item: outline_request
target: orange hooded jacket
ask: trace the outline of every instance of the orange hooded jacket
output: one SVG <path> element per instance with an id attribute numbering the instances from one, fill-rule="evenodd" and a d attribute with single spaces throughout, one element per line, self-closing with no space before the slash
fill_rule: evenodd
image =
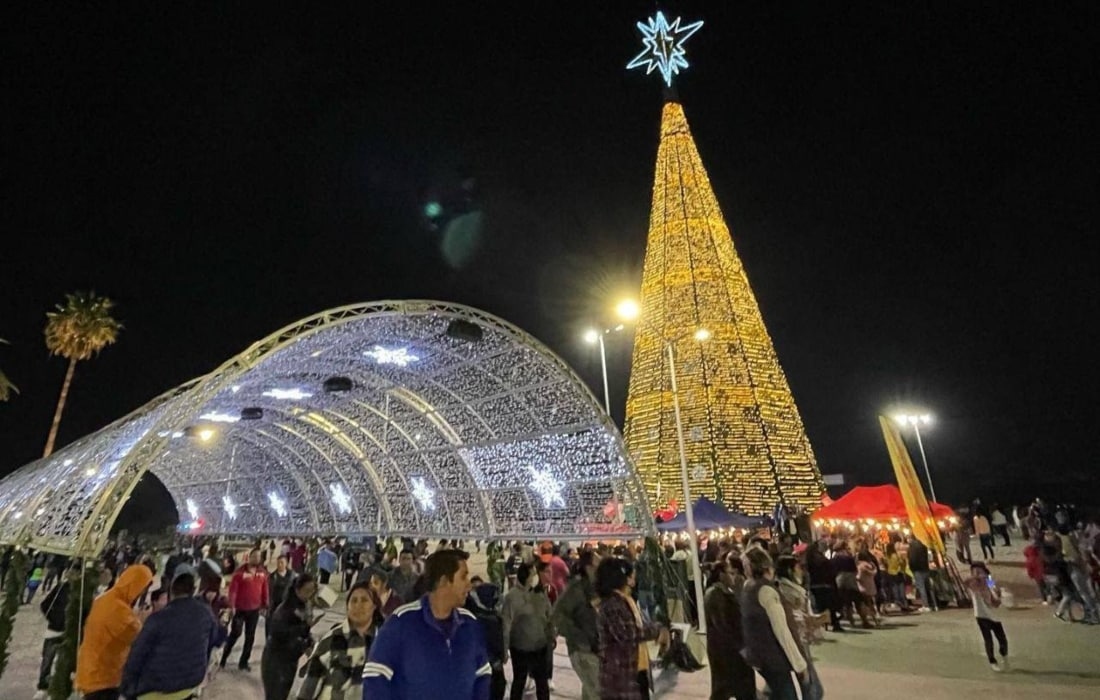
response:
<path id="1" fill-rule="evenodd" d="M 78 652 L 75 687 L 85 693 L 117 688 L 121 685 L 123 668 L 131 646 L 141 628 L 141 622 L 133 611 L 133 604 L 153 579 L 153 574 L 147 566 L 136 564 L 124 570 L 114 586 L 94 601 L 85 624 L 84 638 Z"/>

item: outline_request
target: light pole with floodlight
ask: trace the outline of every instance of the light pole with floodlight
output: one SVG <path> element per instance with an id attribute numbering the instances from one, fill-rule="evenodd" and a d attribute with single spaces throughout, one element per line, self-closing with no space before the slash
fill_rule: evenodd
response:
<path id="1" fill-rule="evenodd" d="M 932 418 L 930 414 L 923 414 L 921 415 L 899 415 L 895 416 L 895 420 L 902 426 L 909 425 L 913 426 L 929 487 L 929 492 L 933 502 L 938 502 L 936 497 L 922 440 L 919 427 L 921 423 L 928 425 L 932 422 Z"/>
<path id="2" fill-rule="evenodd" d="M 682 488 L 685 501 L 685 511 L 689 536 L 689 542 L 692 559 L 692 568 L 696 598 L 696 612 L 699 624 L 698 631 L 701 635 L 707 634 L 702 578 L 696 529 L 687 468 L 687 461 L 683 435 L 682 422 L 678 396 L 674 343 L 686 336 L 686 334 L 675 339 L 666 341 L 666 352 L 668 356 L 681 470 Z M 704 342 L 710 338 L 710 332 L 704 328 L 698 328 L 692 335 L 697 342 Z"/>
<path id="3" fill-rule="evenodd" d="M 605 343 L 605 337 L 611 333 L 621 331 L 626 327 L 623 322 L 611 328 L 608 328 L 601 332 L 593 328 L 586 331 L 583 337 L 587 343 L 599 345 L 601 363 L 605 410 L 610 417 L 609 389 Z M 629 298 L 618 303 L 615 312 L 622 321 L 634 321 L 640 312 L 638 304 Z"/>

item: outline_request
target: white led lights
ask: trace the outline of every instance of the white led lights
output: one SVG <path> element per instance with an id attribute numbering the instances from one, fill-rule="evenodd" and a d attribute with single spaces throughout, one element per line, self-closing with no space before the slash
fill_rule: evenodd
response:
<path id="1" fill-rule="evenodd" d="M 280 400 L 300 400 L 312 397 L 313 394 L 298 388 L 282 389 L 284 388 L 275 388 L 262 392 L 263 396 Z"/>
<path id="2" fill-rule="evenodd" d="M 219 412 L 209 412 L 199 416 L 199 420 L 203 420 L 218 423 L 235 423 L 240 420 L 240 416 L 237 415 Z"/>
<path id="3" fill-rule="evenodd" d="M 425 510 L 435 510 L 435 492 L 429 488 L 423 478 L 419 476 L 415 476 L 410 479 L 412 486 L 412 494 L 414 498 L 421 506 Z"/>
<path id="4" fill-rule="evenodd" d="M 347 492 L 344 488 L 342 484 L 334 482 L 329 484 L 329 489 L 331 493 L 331 498 L 340 513 L 349 515 L 352 511 L 351 499 Z"/>
<path id="5" fill-rule="evenodd" d="M 285 517 L 288 513 L 285 500 L 276 493 L 274 492 L 268 492 L 268 498 L 270 506 L 276 513 L 280 517 Z"/>
<path id="6" fill-rule="evenodd" d="M 541 497 L 545 507 L 565 507 L 566 503 L 562 494 L 563 486 L 550 472 L 537 470 L 529 466 L 531 477 L 530 487 Z"/>
<path id="7" fill-rule="evenodd" d="M 658 69 L 668 87 L 672 85 L 672 77 L 688 66 L 685 54 L 684 44 L 703 24 L 702 20 L 681 27 L 679 16 L 670 23 L 660 10 L 655 16 L 649 18 L 647 22 L 638 22 L 637 27 L 641 31 L 645 48 L 628 64 L 627 68 L 645 68 L 647 75 Z"/>
<path id="8" fill-rule="evenodd" d="M 364 356 L 371 358 L 379 365 L 392 364 L 401 367 L 406 367 L 411 363 L 420 360 L 419 356 L 410 354 L 406 348 L 388 349 L 377 345 L 371 350 L 363 352 Z"/>

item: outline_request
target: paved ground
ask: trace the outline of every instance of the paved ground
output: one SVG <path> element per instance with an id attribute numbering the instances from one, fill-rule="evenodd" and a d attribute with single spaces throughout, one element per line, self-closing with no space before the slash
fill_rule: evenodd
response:
<path id="1" fill-rule="evenodd" d="M 992 567 L 995 577 L 1014 591 L 1021 607 L 1002 614 L 1010 643 L 1012 670 L 1005 674 L 994 674 L 986 663 L 979 633 L 969 610 L 949 610 L 938 613 L 892 619 L 888 628 L 834 635 L 813 650 L 828 697 L 850 700 L 877 700 L 898 695 L 931 699 L 995 696 L 998 700 L 1031 700 L 1045 698 L 1072 700 L 1100 698 L 1100 627 L 1062 623 L 1052 618 L 1051 610 L 1035 601 L 1033 586 L 1025 579 L 1017 550 Z M 44 624 L 36 610 L 26 608 L 17 618 L 14 654 L 8 670 L 0 683 L 0 700 L 28 700 L 32 697 Z M 221 674 L 206 694 L 206 700 L 245 700 L 262 697 L 258 671 L 263 635 L 258 633 L 253 674 L 231 671 Z M 709 674 L 706 669 L 693 674 L 665 672 L 658 680 L 659 697 L 692 699 L 709 697 Z M 555 698 L 580 698 L 578 683 L 561 646 L 555 659 Z M 475 557 L 474 570 L 484 564 Z"/>

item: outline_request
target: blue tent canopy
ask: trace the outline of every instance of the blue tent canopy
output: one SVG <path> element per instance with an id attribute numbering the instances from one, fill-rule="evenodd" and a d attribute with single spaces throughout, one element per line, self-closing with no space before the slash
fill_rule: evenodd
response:
<path id="1" fill-rule="evenodd" d="M 705 497 L 700 497 L 693 506 L 693 513 L 695 524 L 697 530 L 706 530 L 724 528 L 753 528 L 758 527 L 763 523 L 762 519 L 730 511 L 723 506 Z M 657 524 L 657 529 L 664 532 L 687 530 L 687 524 L 686 513 L 680 512 L 671 520 Z"/>

